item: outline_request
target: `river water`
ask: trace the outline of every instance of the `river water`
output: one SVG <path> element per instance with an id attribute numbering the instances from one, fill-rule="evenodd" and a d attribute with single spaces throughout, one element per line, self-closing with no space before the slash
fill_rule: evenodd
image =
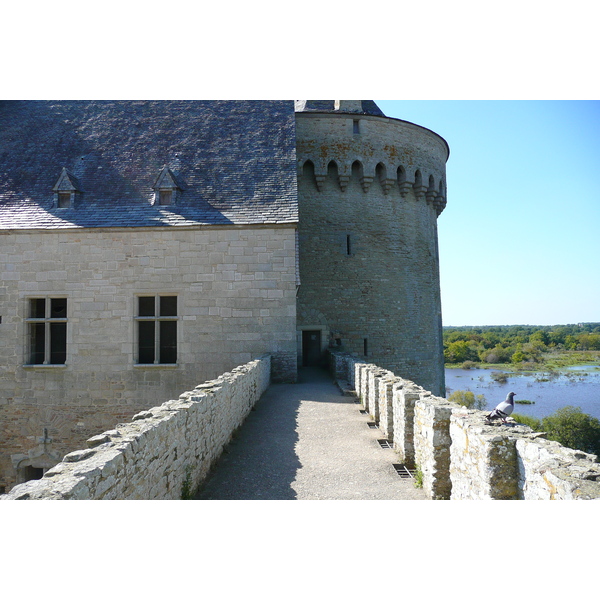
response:
<path id="1" fill-rule="evenodd" d="M 600 419 L 600 371 L 597 366 L 567 368 L 556 376 L 546 373 L 526 374 L 510 373 L 506 383 L 495 382 L 491 377 L 492 372 L 503 372 L 486 369 L 445 369 L 447 397 L 455 390 L 465 390 L 484 395 L 487 402 L 487 409 L 491 410 L 512 391 L 516 393 L 515 400 L 529 400 L 535 404 L 515 404 L 514 412 L 539 418 L 546 417 L 565 405 L 578 406 L 583 412 Z"/>

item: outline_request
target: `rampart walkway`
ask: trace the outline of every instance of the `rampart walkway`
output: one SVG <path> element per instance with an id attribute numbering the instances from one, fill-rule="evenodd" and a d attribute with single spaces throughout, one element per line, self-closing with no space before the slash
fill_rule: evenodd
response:
<path id="1" fill-rule="evenodd" d="M 378 441 L 382 436 L 378 429 L 371 429 L 368 425 L 370 417 L 360 412 L 361 407 L 353 397 L 343 396 L 325 371 L 314 369 L 301 369 L 299 383 L 271 385 L 225 450 L 214 471 L 196 498 L 200 500 L 253 500 L 287 499 L 306 500 L 359 500 L 428 499 L 423 491 L 414 487 L 413 480 L 400 478 L 393 466 L 399 459 L 392 449 L 382 448 Z"/>

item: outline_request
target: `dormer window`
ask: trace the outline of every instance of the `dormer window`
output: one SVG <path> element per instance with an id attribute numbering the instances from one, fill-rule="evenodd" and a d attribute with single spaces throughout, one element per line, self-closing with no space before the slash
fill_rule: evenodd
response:
<path id="1" fill-rule="evenodd" d="M 82 195 L 83 191 L 79 180 L 71 173 L 67 170 L 64 166 L 58 180 L 53 188 L 54 196 L 54 207 L 62 209 L 65 208 L 75 208 L 77 198 Z"/>
<path id="2" fill-rule="evenodd" d="M 60 208 L 69 208 L 72 206 L 71 197 L 71 192 L 58 192 L 58 198 L 57 207 Z"/>
<path id="3" fill-rule="evenodd" d="M 162 205 L 172 205 L 173 190 L 169 189 L 162 189 L 160 190 L 159 191 L 159 204 Z"/>
<path id="4" fill-rule="evenodd" d="M 165 165 L 154 184 L 153 188 L 155 192 L 154 197 L 154 205 L 169 206 L 175 204 L 182 189 L 173 172 Z"/>

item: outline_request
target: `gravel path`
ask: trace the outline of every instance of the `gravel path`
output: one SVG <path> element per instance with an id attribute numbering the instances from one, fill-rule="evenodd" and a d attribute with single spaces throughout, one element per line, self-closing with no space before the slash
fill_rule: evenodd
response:
<path id="1" fill-rule="evenodd" d="M 299 383 L 271 385 L 225 450 L 213 473 L 196 498 L 222 500 L 232 499 L 363 500 L 426 499 L 424 492 L 414 487 L 413 480 L 401 478 L 392 465 L 399 462 L 394 450 L 380 447 L 378 439 L 382 437 L 378 429 L 372 429 L 367 425 L 371 418 L 360 412 L 361 407 L 353 397 L 343 396 L 326 372 L 314 369 L 301 369 Z"/>

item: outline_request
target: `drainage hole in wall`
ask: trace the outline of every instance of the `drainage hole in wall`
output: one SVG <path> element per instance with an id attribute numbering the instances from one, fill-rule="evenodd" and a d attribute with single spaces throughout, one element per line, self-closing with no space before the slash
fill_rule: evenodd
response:
<path id="1" fill-rule="evenodd" d="M 381 447 L 385 449 L 393 449 L 393 448 L 389 441 L 385 439 L 379 439 L 378 442 Z"/>
<path id="2" fill-rule="evenodd" d="M 362 409 L 359 411 L 361 414 L 367 414 L 367 411 Z"/>
<path id="3" fill-rule="evenodd" d="M 403 464 L 394 464 L 391 466 L 393 466 L 397 473 L 401 478 L 414 478 L 415 474 L 415 469 L 409 469 Z"/>
<path id="4" fill-rule="evenodd" d="M 369 422 L 366 424 L 370 427 L 368 428 L 376 429 L 378 427 L 376 423 L 374 422 Z"/>

